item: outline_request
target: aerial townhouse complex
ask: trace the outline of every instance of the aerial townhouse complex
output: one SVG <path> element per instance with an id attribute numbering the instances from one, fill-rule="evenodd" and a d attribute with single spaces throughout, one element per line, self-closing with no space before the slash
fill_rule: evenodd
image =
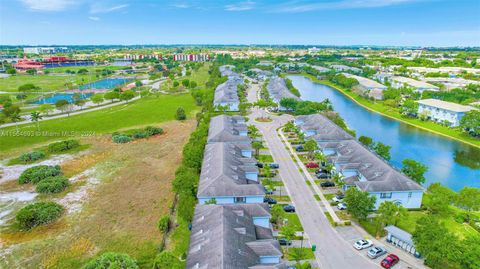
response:
<path id="1" fill-rule="evenodd" d="M 354 85 L 354 90 L 363 95 L 376 100 L 382 100 L 383 98 L 383 91 L 387 89 L 387 87 L 386 86 L 375 81 L 374 80 L 359 76 L 346 73 L 341 73 L 345 76 L 349 78 L 352 78 L 357 80 L 359 84 L 355 86 Z"/>
<path id="2" fill-rule="evenodd" d="M 217 86 L 214 96 L 214 106 L 216 110 L 235 111 L 239 111 L 240 100 L 238 96 L 238 85 L 243 84 L 243 80 L 240 75 L 232 70 L 234 66 L 221 66 L 220 69 L 221 74 L 228 77 L 227 81 Z"/>
<path id="3" fill-rule="evenodd" d="M 367 148 L 357 141 L 349 134 L 325 117 L 321 115 L 317 114 L 316 115 L 300 116 L 296 117 L 294 121 L 296 125 L 305 135 L 307 139 L 314 139 L 318 144 L 320 149 L 330 163 L 334 165 L 335 171 L 341 175 L 345 181 L 344 190 L 351 187 L 355 187 L 376 197 L 376 210 L 383 201 L 392 201 L 407 208 L 420 208 L 424 190 L 421 186 L 393 167 L 379 156 Z"/>
<path id="4" fill-rule="evenodd" d="M 267 86 L 267 90 L 269 94 L 271 99 L 278 105 L 280 111 L 284 110 L 286 109 L 280 106 L 280 101 L 283 99 L 288 98 L 292 98 L 296 100 L 300 100 L 298 97 L 291 93 L 287 86 L 286 87 L 286 83 L 284 79 L 280 77 L 272 77 L 269 81 Z"/>
<path id="5" fill-rule="evenodd" d="M 439 87 L 428 83 L 423 81 L 419 81 L 414 79 L 400 76 L 393 76 L 387 79 L 391 82 L 391 87 L 398 89 L 403 87 L 407 87 L 412 88 L 416 91 L 418 92 L 422 92 L 427 90 L 430 91 L 439 91 Z"/>
<path id="6" fill-rule="evenodd" d="M 270 224 L 270 209 L 264 202 L 265 188 L 259 183 L 257 161 L 252 156 L 253 151 L 244 118 L 240 116 L 233 116 L 219 115 L 211 119 L 200 177 L 197 195 L 199 203 L 195 208 L 186 268 L 205 269 L 241 268 L 262 269 L 286 268 L 286 264 L 281 261 L 283 255 L 278 241 L 273 239 L 272 230 Z"/>

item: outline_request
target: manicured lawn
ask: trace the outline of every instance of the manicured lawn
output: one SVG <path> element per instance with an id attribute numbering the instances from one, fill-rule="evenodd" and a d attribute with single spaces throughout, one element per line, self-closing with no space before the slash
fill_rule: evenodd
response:
<path id="1" fill-rule="evenodd" d="M 0 150 L 7 150 L 36 144 L 53 140 L 57 140 L 86 135 L 94 135 L 111 132 L 125 128 L 158 123 L 174 119 L 176 109 L 181 106 L 186 110 L 187 115 L 191 117 L 198 108 L 190 94 L 183 94 L 181 95 L 173 95 L 149 96 L 130 103 L 74 116 L 40 122 L 40 126 L 41 134 L 35 134 L 36 126 L 33 124 L 20 125 L 19 129 L 22 135 L 15 135 L 15 127 L 0 129 Z"/>
<path id="2" fill-rule="evenodd" d="M 48 92 L 61 90 L 66 88 L 65 84 L 70 82 L 78 85 L 86 83 L 93 81 L 98 80 L 95 76 L 89 75 L 68 75 L 63 76 L 49 75 L 16 75 L 0 79 L 0 91 L 11 92 L 18 92 L 18 87 L 24 84 L 31 83 L 41 88 L 38 92 Z"/>
<path id="3" fill-rule="evenodd" d="M 260 162 L 265 163 L 265 162 L 269 163 L 273 162 L 273 157 L 270 155 L 264 154 L 260 154 L 255 158 Z"/>
<path id="4" fill-rule="evenodd" d="M 286 250 L 285 253 L 284 258 L 290 261 L 295 260 L 296 260 L 296 256 L 301 257 L 301 260 L 306 260 L 315 259 L 314 253 L 313 252 L 311 248 L 303 247 L 305 248 L 288 248 L 288 253 Z"/>
<path id="5" fill-rule="evenodd" d="M 281 195 L 283 196 L 275 195 L 270 195 L 270 197 L 271 197 L 279 202 L 290 202 L 291 200 L 289 196 L 287 195 Z"/>
<path id="6" fill-rule="evenodd" d="M 450 137 L 470 144 L 474 146 L 480 147 L 480 140 L 472 137 L 458 129 L 454 129 L 439 125 L 430 121 L 422 121 L 418 119 L 414 118 L 410 118 L 406 117 L 399 113 L 399 111 L 390 107 L 383 105 L 383 101 L 378 101 L 374 102 L 366 99 L 359 95 L 351 91 L 342 88 L 328 81 L 322 80 L 321 81 L 310 75 L 302 73 L 301 75 L 305 76 L 311 79 L 312 81 L 327 85 L 339 91 L 351 99 L 355 101 L 366 108 L 370 110 L 409 124 L 413 125 L 419 128 L 430 131 Z"/>
<path id="7" fill-rule="evenodd" d="M 288 223 L 294 226 L 295 226 L 297 231 L 303 231 L 303 228 L 301 224 L 297 214 L 295 213 L 286 213 L 285 216 L 286 219 L 288 219 Z"/>

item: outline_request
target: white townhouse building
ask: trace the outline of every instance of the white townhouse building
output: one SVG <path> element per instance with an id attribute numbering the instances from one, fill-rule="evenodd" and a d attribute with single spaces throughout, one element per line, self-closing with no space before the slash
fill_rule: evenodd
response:
<path id="1" fill-rule="evenodd" d="M 400 76 L 393 76 L 387 79 L 387 80 L 391 82 L 391 86 L 396 89 L 398 89 L 406 86 L 407 87 L 412 88 L 416 91 L 418 92 L 429 91 L 439 91 L 439 87 L 428 83 L 423 81 L 419 81 L 414 79 Z"/>
<path id="2" fill-rule="evenodd" d="M 451 126 L 458 126 L 462 117 L 468 112 L 472 110 L 479 110 L 471 106 L 467 106 L 435 99 L 425 99 L 417 101 L 419 105 L 418 110 L 418 114 L 424 114 L 430 119 L 434 121 L 442 123 L 446 121 L 450 123 Z"/>
<path id="3" fill-rule="evenodd" d="M 349 78 L 352 78 L 357 80 L 359 84 L 355 86 L 354 85 L 354 90 L 365 96 L 376 99 L 377 100 L 382 100 L 383 98 L 383 91 L 387 89 L 387 86 L 381 84 L 374 80 L 359 76 L 346 73 L 341 73 L 345 76 Z"/>

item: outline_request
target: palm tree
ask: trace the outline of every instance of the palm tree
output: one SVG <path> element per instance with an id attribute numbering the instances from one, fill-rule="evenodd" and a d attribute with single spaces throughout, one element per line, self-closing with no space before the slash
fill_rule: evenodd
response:
<path id="1" fill-rule="evenodd" d="M 289 224 L 282 226 L 282 227 L 279 234 L 287 240 L 287 242 L 292 240 L 295 236 L 296 230 L 294 226 L 290 224 Z M 287 245 L 287 254 L 288 252 L 288 243 Z"/>
<path id="2" fill-rule="evenodd" d="M 257 156 L 258 157 L 260 149 L 263 148 L 263 144 L 259 141 L 255 141 L 253 142 L 252 143 L 252 148 L 255 149 L 255 156 Z"/>
<path id="3" fill-rule="evenodd" d="M 248 125 L 248 132 L 251 138 L 254 139 L 260 136 L 259 129 L 254 125 Z"/>
<path id="4" fill-rule="evenodd" d="M 36 111 L 32 112 L 31 113 L 31 118 L 32 122 L 36 122 L 38 132 L 40 130 L 39 123 L 39 119 L 40 121 L 43 117 L 40 112 Z"/>
<path id="5" fill-rule="evenodd" d="M 18 112 L 14 112 L 14 113 L 10 115 L 10 120 L 15 123 L 16 127 L 16 131 L 18 132 L 19 131 L 18 128 L 18 122 L 22 120 L 22 119 Z"/>

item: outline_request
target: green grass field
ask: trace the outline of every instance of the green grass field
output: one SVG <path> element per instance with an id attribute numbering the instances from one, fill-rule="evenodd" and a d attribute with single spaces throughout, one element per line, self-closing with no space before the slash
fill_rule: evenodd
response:
<path id="1" fill-rule="evenodd" d="M 66 88 L 65 83 L 71 83 L 79 85 L 93 81 L 98 80 L 95 75 L 70 75 L 66 76 L 44 75 L 15 75 L 7 78 L 0 79 L 0 92 L 18 92 L 18 87 L 24 84 L 31 83 L 41 88 L 38 92 L 48 92 L 61 90 Z"/>
<path id="2" fill-rule="evenodd" d="M 0 151 L 15 149 L 49 141 L 64 139 L 70 137 L 78 137 L 84 135 L 100 134 L 115 131 L 120 129 L 157 123 L 174 119 L 176 109 L 181 106 L 185 109 L 187 114 L 191 117 L 198 108 L 190 94 L 184 94 L 180 95 L 162 95 L 158 97 L 152 95 L 130 103 L 74 116 L 40 122 L 40 128 L 41 134 L 34 133 L 38 130 L 34 124 L 19 125 L 20 135 L 15 134 L 16 127 L 12 127 L 0 129 Z"/>
<path id="3" fill-rule="evenodd" d="M 369 110 L 414 126 L 422 129 L 446 136 L 459 141 L 469 144 L 473 146 L 480 147 L 480 140 L 470 136 L 462 131 L 458 128 L 449 128 L 430 121 L 422 121 L 416 118 L 408 118 L 403 115 L 397 110 L 384 105 L 383 102 L 379 101 L 374 102 L 366 99 L 359 95 L 351 91 L 348 91 L 328 81 L 323 80 L 321 81 L 310 75 L 302 73 L 300 74 L 307 77 L 313 81 L 329 86 L 339 91 L 362 106 Z"/>

